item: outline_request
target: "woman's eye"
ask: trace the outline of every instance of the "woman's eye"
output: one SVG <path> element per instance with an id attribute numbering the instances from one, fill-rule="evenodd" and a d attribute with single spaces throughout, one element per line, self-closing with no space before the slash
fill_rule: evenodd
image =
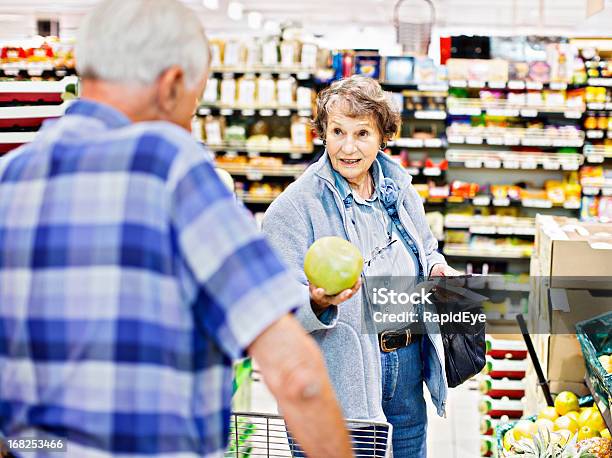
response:
<path id="1" fill-rule="evenodd" d="M 339 128 L 335 128 L 333 131 L 333 132 L 335 135 L 339 135 L 341 134 L 341 130 Z"/>
<path id="2" fill-rule="evenodd" d="M 359 135 L 362 137 L 367 137 L 369 134 L 369 132 L 365 130 L 361 130 L 363 131 L 360 131 Z"/>

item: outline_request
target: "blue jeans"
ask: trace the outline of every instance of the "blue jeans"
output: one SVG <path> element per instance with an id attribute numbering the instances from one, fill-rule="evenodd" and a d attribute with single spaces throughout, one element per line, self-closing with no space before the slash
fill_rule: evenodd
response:
<path id="1" fill-rule="evenodd" d="M 424 335 L 419 341 L 395 351 L 387 353 L 381 352 L 383 392 L 383 410 L 389 422 L 393 427 L 393 458 L 426 458 L 427 411 L 423 393 L 423 364 L 421 356 L 423 339 L 428 337 Z"/>

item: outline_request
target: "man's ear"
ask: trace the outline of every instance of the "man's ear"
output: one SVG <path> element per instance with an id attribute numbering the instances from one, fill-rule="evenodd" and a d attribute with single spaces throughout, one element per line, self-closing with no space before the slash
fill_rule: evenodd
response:
<path id="1" fill-rule="evenodd" d="M 178 66 L 171 66 L 162 73 L 158 79 L 157 88 L 158 86 L 158 102 L 161 112 L 165 114 L 170 114 L 174 112 L 185 90 L 184 72 L 182 68 Z"/>

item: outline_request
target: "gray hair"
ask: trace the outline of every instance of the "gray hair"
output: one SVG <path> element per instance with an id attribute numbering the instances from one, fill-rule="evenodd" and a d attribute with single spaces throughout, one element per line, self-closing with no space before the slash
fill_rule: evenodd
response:
<path id="1" fill-rule="evenodd" d="M 334 82 L 318 94 L 316 104 L 316 112 L 313 125 L 321 139 L 325 139 L 328 119 L 330 111 L 337 110 L 350 117 L 371 117 L 379 131 L 382 140 L 386 141 L 394 137 L 401 124 L 401 116 L 399 108 L 394 104 L 389 95 L 385 93 L 378 82 L 371 78 L 358 75 L 354 75 Z"/>
<path id="2" fill-rule="evenodd" d="M 201 22 L 195 13 L 177 0 L 104 0 L 89 13 L 82 22 L 77 38 L 76 49 L 76 66 L 81 77 L 130 84 L 150 85 L 167 69 L 175 64 L 184 70 L 186 82 L 192 88 L 203 78 L 209 64 L 210 55 L 208 41 Z"/>

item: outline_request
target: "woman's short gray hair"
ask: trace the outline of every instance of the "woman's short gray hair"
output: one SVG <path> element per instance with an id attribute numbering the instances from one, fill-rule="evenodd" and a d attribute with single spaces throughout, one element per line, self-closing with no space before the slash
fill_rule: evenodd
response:
<path id="1" fill-rule="evenodd" d="M 80 77 L 132 84 L 148 85 L 153 83 L 165 70 L 174 65 L 180 66 L 184 70 L 186 82 L 192 88 L 203 78 L 209 63 L 209 46 L 202 24 L 195 13 L 177 0 L 104 0 L 91 11 L 82 22 L 77 38 L 76 49 L 76 65 Z"/>
<path id="2" fill-rule="evenodd" d="M 316 110 L 314 126 L 320 138 L 325 139 L 329 112 L 337 109 L 343 114 L 350 117 L 370 117 L 374 120 L 383 141 L 391 139 L 397 132 L 401 123 L 400 111 L 389 95 L 384 92 L 378 82 L 372 78 L 356 75 L 335 82 L 320 92 L 317 97 Z"/>

